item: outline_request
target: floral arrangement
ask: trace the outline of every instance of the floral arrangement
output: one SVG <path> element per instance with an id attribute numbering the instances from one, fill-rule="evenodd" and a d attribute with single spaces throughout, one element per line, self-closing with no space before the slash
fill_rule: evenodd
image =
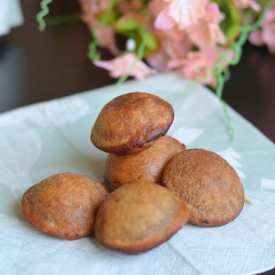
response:
<path id="1" fill-rule="evenodd" d="M 93 40 L 89 47 L 89 57 L 96 66 L 110 71 L 110 75 L 123 81 L 130 76 L 140 80 L 158 72 L 177 70 L 181 72 L 185 77 L 217 88 L 219 79 L 222 74 L 226 79 L 228 65 L 238 63 L 242 46 L 250 33 L 249 40 L 256 45 L 267 45 L 271 53 L 275 53 L 275 1 L 261 0 L 257 1 L 253 0 L 79 0 L 83 12 L 82 18 L 92 32 Z M 42 30 L 45 26 L 44 18 L 49 12 L 48 6 L 53 0 L 41 0 L 42 11 L 37 15 Z M 101 60 L 98 47 L 107 48 L 114 56 L 113 60 Z M 119 48 L 116 42 L 118 36 L 123 37 L 125 42 L 123 48 Z"/>
<path id="2" fill-rule="evenodd" d="M 225 81 L 230 78 L 229 65 L 236 65 L 240 61 L 243 45 L 247 40 L 256 45 L 266 45 L 271 53 L 275 53 L 275 0 L 130 0 L 79 0 L 82 10 L 82 19 L 90 29 L 92 36 L 92 41 L 89 46 L 88 56 L 96 66 L 108 70 L 111 76 L 118 79 L 119 84 L 131 77 L 141 80 L 155 73 L 176 70 L 181 72 L 184 77 L 207 85 L 215 89 L 218 96 L 222 102 L 222 92 Z M 49 4 L 54 0 L 41 0 L 41 11 L 36 15 L 41 31 L 45 28 L 45 17 L 49 12 Z M 100 53 L 100 48 L 106 48 L 113 54 L 114 58 L 110 60 L 101 60 Z M 227 112 L 226 105 L 224 102 L 224 113 L 227 123 L 227 128 L 231 139 L 234 134 L 231 125 L 231 119 Z M 124 42 L 122 46 L 118 46 L 117 37 L 121 37 L 118 42 Z"/>
<path id="3" fill-rule="evenodd" d="M 126 78 L 130 76 L 139 79 L 143 79 L 150 75 L 160 72 L 174 70 L 180 71 L 186 78 L 193 79 L 213 87 L 217 86 L 218 70 L 223 70 L 229 65 L 236 55 L 236 43 L 240 37 L 243 28 L 259 19 L 269 1 L 239 0 L 108 0 L 80 0 L 83 13 L 83 19 L 91 30 L 94 40 L 91 44 L 89 55 L 95 65 L 110 71 L 110 75 L 115 78 Z M 275 4 L 263 19 L 261 28 L 250 34 L 250 41 L 257 45 L 267 44 L 271 52 L 275 52 Z M 97 50 L 98 46 L 108 49 L 116 58 L 110 60 L 101 60 Z M 118 35 L 125 38 L 125 45 L 122 49 L 117 46 L 116 39 Z M 253 29 L 246 29 L 246 38 Z"/>

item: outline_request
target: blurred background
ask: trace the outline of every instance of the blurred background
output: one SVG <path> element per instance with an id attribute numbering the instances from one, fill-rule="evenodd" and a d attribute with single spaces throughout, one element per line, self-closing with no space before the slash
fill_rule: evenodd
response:
<path id="1" fill-rule="evenodd" d="M 40 8 L 37 0 L 20 1 L 21 10 L 24 20 L 21 25 L 10 29 L 9 32 L 0 36 L 0 113 L 19 107 L 92 89 L 117 82 L 110 78 L 108 72 L 95 67 L 87 57 L 88 45 L 91 40 L 91 36 L 85 24 L 81 20 L 56 26 L 48 26 L 44 32 L 39 32 L 36 20 L 36 15 Z M 231 68 L 231 78 L 227 83 L 224 90 L 224 98 L 228 104 L 257 127 L 274 142 L 275 139 L 275 56 L 270 55 L 266 48 L 258 48 L 247 43 L 244 48 L 243 56 L 240 65 Z M 63 14 L 80 14 L 80 7 L 77 1 L 73 0 L 60 1 L 51 3 L 51 16 Z M 107 51 L 103 51 L 103 58 L 111 57 Z M 1 15 L 1 3 L 8 0 L 0 0 L 0 17 Z M 4 26 L 0 18 L 0 30 Z"/>

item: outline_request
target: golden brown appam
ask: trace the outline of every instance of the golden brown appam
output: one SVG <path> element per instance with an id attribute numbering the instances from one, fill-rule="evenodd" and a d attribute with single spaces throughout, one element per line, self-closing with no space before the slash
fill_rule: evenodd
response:
<path id="1" fill-rule="evenodd" d="M 87 176 L 70 173 L 61 173 L 49 177 L 43 180 L 26 191 L 22 199 L 22 208 L 27 220 L 39 230 L 50 235 L 64 239 L 77 239 L 88 235 L 93 232 L 94 228 L 95 217 L 96 211 L 100 203 L 104 200 L 107 195 L 105 188 L 96 180 Z"/>
<path id="2" fill-rule="evenodd" d="M 154 248 L 168 239 L 180 229 L 183 225 L 187 223 L 189 216 L 189 212 L 184 202 L 179 198 L 163 186 L 151 183 L 138 183 L 134 184 L 127 184 L 120 187 L 110 194 L 104 202 L 99 207 L 96 218 L 95 230 L 95 234 L 98 240 L 105 246 L 109 248 L 127 253 L 134 254 L 140 253 Z"/>
<path id="3" fill-rule="evenodd" d="M 112 188 L 116 188 L 124 184 L 131 183 L 145 182 L 160 183 L 162 171 L 167 162 L 175 155 L 181 151 L 185 150 L 185 146 L 175 139 L 169 136 L 162 136 L 153 143 L 151 147 L 141 152 L 135 154 L 120 156 L 112 154 L 109 154 L 105 165 L 105 170 L 104 175 L 105 183 L 110 185 Z"/>
<path id="4" fill-rule="evenodd" d="M 99 114 L 95 122 L 91 132 L 91 141 L 97 148 L 106 152 L 120 155 L 124 155 L 141 151 L 149 147 L 152 141 L 165 134 L 168 130 L 174 119 L 174 114 L 172 106 L 167 102 L 159 97 L 148 93 L 140 92 L 133 92 L 118 96 L 105 105 Z"/>
<path id="5" fill-rule="evenodd" d="M 223 225 L 228 223 L 237 217 L 240 213 L 244 204 L 244 191 L 242 185 L 238 176 L 234 169 L 222 158 L 218 155 L 210 151 L 199 149 L 193 149 L 191 150 L 186 150 L 178 154 L 168 163 L 163 172 L 163 177 L 162 182 L 166 187 L 179 196 L 185 201 L 190 211 L 190 223 L 197 225 L 206 227 Z"/>

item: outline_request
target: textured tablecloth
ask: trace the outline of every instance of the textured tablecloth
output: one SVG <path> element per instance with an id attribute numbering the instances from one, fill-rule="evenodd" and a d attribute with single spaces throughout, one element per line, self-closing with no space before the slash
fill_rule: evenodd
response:
<path id="1" fill-rule="evenodd" d="M 186 274 L 250 274 L 267 270 L 275 267 L 275 145 L 234 111 L 230 109 L 236 134 L 234 142 L 229 142 L 221 106 L 215 96 L 199 85 L 189 85 L 190 89 L 186 89 L 186 82 L 175 74 L 159 75 L 142 82 L 129 82 L 120 86 L 111 86 L 88 92 L 19 109 L 0 115 L 0 274 L 52 274 L 112 274 L 116 275 L 153 274 L 163 275 Z M 187 225 L 167 242 L 146 253 L 138 255 L 127 255 L 104 248 L 93 237 L 72 241 L 59 240 L 45 235 L 36 230 L 26 222 L 20 209 L 20 199 L 26 189 L 46 177 L 55 173 L 67 171 L 87 174 L 103 181 L 103 171 L 106 154 L 92 146 L 89 139 L 91 127 L 103 105 L 116 96 L 129 91 L 146 91 L 157 95 L 165 99 L 173 105 L 175 112 L 175 121 L 168 133 L 186 144 L 188 148 L 203 148 L 217 152 L 229 161 L 236 169 L 243 183 L 246 195 L 253 201 L 253 205 L 246 204 L 241 214 L 237 219 L 225 226 L 214 228 L 203 228 Z"/>

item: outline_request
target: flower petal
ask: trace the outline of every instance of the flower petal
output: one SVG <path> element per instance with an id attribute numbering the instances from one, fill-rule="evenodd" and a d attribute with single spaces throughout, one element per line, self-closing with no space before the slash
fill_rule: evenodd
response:
<path id="1" fill-rule="evenodd" d="M 115 78 L 118 78 L 125 75 L 134 77 L 138 79 L 143 79 L 155 73 L 156 72 L 149 67 L 145 64 L 145 63 L 138 59 L 136 55 L 132 53 L 126 53 L 123 55 L 119 56 L 112 60 L 106 61 L 94 61 L 94 64 L 99 67 L 107 70 L 110 71 L 110 75 Z"/>
<path id="2" fill-rule="evenodd" d="M 167 9 L 163 9 L 159 14 L 156 19 L 155 22 L 155 27 L 158 29 L 166 30 L 170 29 L 175 25 L 175 21 L 168 15 Z"/>
<path id="3" fill-rule="evenodd" d="M 194 24 L 201 18 L 205 15 L 206 7 L 208 0 L 166 0 L 164 1 L 169 2 L 169 16 L 173 18 L 180 28 L 183 29 L 189 25 Z"/>

